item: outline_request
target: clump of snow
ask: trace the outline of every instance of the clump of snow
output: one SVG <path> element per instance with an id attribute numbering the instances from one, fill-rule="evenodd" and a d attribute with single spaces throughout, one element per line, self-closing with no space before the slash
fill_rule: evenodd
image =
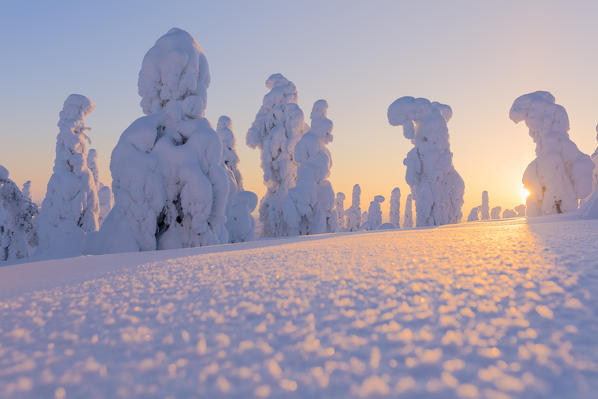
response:
<path id="1" fill-rule="evenodd" d="M 462 217 L 464 182 L 453 166 L 447 124 L 452 115 L 452 110 L 448 105 L 432 102 L 424 98 L 402 97 L 391 104 L 388 109 L 388 119 L 390 124 L 394 126 L 403 126 L 404 137 L 411 140 L 415 147 L 408 154 L 404 161 L 407 168 L 406 180 L 410 187 L 416 206 L 417 226 L 440 225 L 459 222 Z"/>
<path id="2" fill-rule="evenodd" d="M 337 215 L 337 221 L 338 231 L 344 231 L 345 229 L 345 215 L 344 202 L 346 197 L 344 193 L 340 192 L 337 192 L 335 202 L 335 207 Z"/>
<path id="3" fill-rule="evenodd" d="M 158 40 L 145 55 L 139 75 L 138 85 L 143 112 L 147 115 L 136 120 L 123 132 L 112 154 L 110 167 L 113 179 L 114 207 L 106 219 L 99 234 L 90 241 L 90 252 L 117 252 L 188 247 L 228 242 L 229 236 L 225 225 L 229 183 L 222 157 L 223 152 L 220 138 L 204 116 L 207 92 L 210 78 L 207 60 L 200 46 L 193 37 L 181 29 L 173 28 Z"/>
<path id="4" fill-rule="evenodd" d="M 400 189 L 397 187 L 392 190 L 390 200 L 389 219 L 389 223 L 393 224 L 395 228 L 400 228 L 400 216 L 401 202 L 400 204 L 401 194 Z"/>
<path id="5" fill-rule="evenodd" d="M 65 101 L 58 122 L 59 132 L 57 137 L 56 154 L 53 172 L 47 186 L 46 196 L 43 201 L 37 221 L 39 228 L 39 247 L 35 256 L 42 257 L 62 257 L 76 255 L 82 253 L 84 242 L 85 233 L 96 231 L 98 227 L 99 205 L 96 184 L 92 173 L 87 166 L 87 144 L 90 140 L 86 133 L 89 128 L 85 126 L 85 119 L 94 109 L 94 104 L 89 98 L 78 94 L 71 94 Z"/>
<path id="6" fill-rule="evenodd" d="M 408 194 L 405 205 L 405 210 L 403 227 L 406 228 L 412 228 L 413 226 L 413 218 L 412 214 L 413 210 L 412 201 L 412 195 Z"/>
<path id="7" fill-rule="evenodd" d="M 501 210 L 503 209 L 499 206 L 496 206 L 491 209 L 491 219 L 495 220 L 496 219 L 500 219 L 501 215 Z"/>
<path id="8" fill-rule="evenodd" d="M 525 204 L 521 204 L 517 206 L 514 209 L 517 214 L 518 217 L 525 217 L 526 215 L 526 208 Z"/>
<path id="9" fill-rule="evenodd" d="M 294 158 L 298 165 L 296 186 L 290 189 L 283 205 L 283 214 L 288 227 L 288 235 L 303 235 L 336 232 L 338 223 L 338 216 L 334 208 L 334 194 L 331 184 L 328 180 L 332 163 L 330 152 L 325 146 L 333 140 L 332 134 L 333 124 L 327 117 L 328 103 L 324 100 L 319 100 L 314 103 L 311 115 L 311 129 L 303 135 L 295 147 Z"/>
<path id="10" fill-rule="evenodd" d="M 360 204 L 361 189 L 359 184 L 354 184 L 352 191 L 352 202 L 351 207 L 346 210 L 346 226 L 348 231 L 358 231 L 362 223 L 362 214 Z"/>
<path id="11" fill-rule="evenodd" d="M 362 227 L 363 229 L 370 230 L 379 230 L 382 224 L 382 219 L 381 204 L 386 199 L 380 195 L 376 195 L 373 201 L 370 202 L 369 208 L 367 214 L 367 221 Z"/>
<path id="12" fill-rule="evenodd" d="M 482 204 L 480 210 L 481 216 L 481 220 L 486 220 L 490 219 L 489 197 L 488 193 L 489 192 L 484 190 L 482 193 Z"/>
<path id="13" fill-rule="evenodd" d="M 480 220 L 480 211 L 481 207 L 479 206 L 475 207 L 473 207 L 470 212 L 467 221 L 469 222 L 476 221 Z"/>
<path id="14" fill-rule="evenodd" d="M 34 223 L 34 219 L 38 213 L 38 207 L 33 203 L 29 197 L 19 190 L 18 186 L 10 179 L 8 170 L 0 164 L 0 261 L 4 261 L 25 258 L 29 256 L 31 252 L 31 248 L 37 245 L 37 233 Z"/>
<path id="15" fill-rule="evenodd" d="M 272 237 L 289 235 L 292 231 L 283 216 L 283 203 L 288 194 L 288 190 L 296 185 L 297 175 L 297 163 L 295 159 L 295 146 L 308 129 L 304 121 L 304 114 L 297 104 L 297 89 L 293 83 L 280 74 L 273 74 L 266 80 L 266 86 L 270 91 L 264 96 L 262 105 L 258 112 L 254 121 L 247 133 L 246 142 L 249 147 L 261 149 L 261 166 L 263 170 L 263 179 L 268 191 L 260 201 L 259 216 L 262 227 L 262 235 Z"/>
<path id="16" fill-rule="evenodd" d="M 511 209 L 505 209 L 503 212 L 502 218 L 505 219 L 510 218 L 514 218 L 518 216 L 517 212 Z"/>
<path id="17" fill-rule="evenodd" d="M 257 205 L 257 197 L 253 192 L 243 190 L 242 176 L 238 167 L 239 159 L 236 150 L 236 142 L 232 127 L 232 120 L 227 116 L 221 116 L 218 121 L 217 127 L 217 131 L 223 146 L 223 162 L 228 176 L 229 186 L 229 192 L 226 216 L 227 216 L 226 227 L 229 233 L 229 238 L 230 242 L 241 242 L 253 240 L 255 237 L 255 220 L 251 214 Z"/>
<path id="18" fill-rule="evenodd" d="M 523 95 L 516 99 L 511 108 L 509 116 L 516 123 L 524 120 L 529 130 L 529 134 L 536 145 L 536 158 L 527 167 L 523 176 L 523 184 L 530 193 L 526 201 L 527 209 L 527 216 L 535 216 L 573 211 L 578 208 L 578 200 L 584 198 L 590 194 L 592 187 L 592 174 L 594 165 L 589 156 L 581 152 L 568 136 L 569 120 L 565 108 L 556 103 L 553 95 L 545 91 L 538 91 Z"/>

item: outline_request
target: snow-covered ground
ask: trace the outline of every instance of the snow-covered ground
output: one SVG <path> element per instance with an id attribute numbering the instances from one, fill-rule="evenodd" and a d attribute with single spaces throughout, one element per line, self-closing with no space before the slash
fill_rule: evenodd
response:
<path id="1" fill-rule="evenodd" d="M 522 219 L 464 224 L 431 229 L 340 234 L 168 251 L 86 257 L 0 267 L 0 397 L 87 398 L 176 397 L 293 398 L 385 396 L 415 398 L 597 398 L 598 389 L 598 221 L 566 220 L 558 217 L 527 223 Z"/>

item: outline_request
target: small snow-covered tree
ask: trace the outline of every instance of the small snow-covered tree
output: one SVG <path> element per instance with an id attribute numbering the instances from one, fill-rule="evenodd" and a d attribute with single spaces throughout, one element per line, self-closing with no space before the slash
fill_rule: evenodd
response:
<path id="1" fill-rule="evenodd" d="M 368 212 L 366 211 L 364 211 L 361 216 L 360 229 L 367 229 L 368 225 L 367 223 L 368 221 Z"/>
<path id="2" fill-rule="evenodd" d="M 29 199 L 31 200 L 31 182 L 32 181 L 28 180 L 23 185 L 21 190 L 23 195 Z"/>
<path id="3" fill-rule="evenodd" d="M 535 216 L 573 211 L 577 209 L 579 200 L 589 195 L 592 188 L 592 175 L 594 164 L 589 156 L 581 152 L 568 136 L 569 120 L 565 108 L 555 103 L 555 97 L 547 91 L 538 91 L 520 96 L 514 101 L 509 114 L 510 118 L 516 123 L 524 121 L 529 129 L 529 133 L 536 145 L 536 158 L 527 167 L 523 176 L 523 184 L 530 193 L 526 202 L 527 208 L 526 212 L 527 216 Z"/>
<path id="4" fill-rule="evenodd" d="M 138 86 L 143 111 L 146 115 L 133 122 L 122 134 L 112 153 L 110 166 L 115 203 L 100 232 L 90 245 L 90 252 L 116 252 L 189 247 L 228 242 L 228 232 L 225 226 L 229 184 L 222 158 L 223 153 L 221 139 L 204 116 L 210 79 L 208 63 L 205 54 L 196 40 L 184 30 L 173 28 L 160 38 L 144 57 L 139 75 Z"/>
<path id="5" fill-rule="evenodd" d="M 368 230 L 378 230 L 382 224 L 382 219 L 381 204 L 386 199 L 380 195 L 376 195 L 373 201 L 370 202 L 369 208 L 367 214 L 367 221 L 364 227 Z"/>
<path id="6" fill-rule="evenodd" d="M 360 204 L 361 189 L 359 184 L 354 184 L 352 191 L 352 202 L 351 207 L 347 209 L 346 214 L 346 227 L 348 231 L 358 231 L 361 225 L 362 215 Z"/>
<path id="7" fill-rule="evenodd" d="M 34 219 L 38 212 L 38 207 L 31 200 L 28 196 L 24 195 L 18 187 L 9 177 L 9 173 L 7 169 L 0 165 L 0 261 L 4 261 L 24 258 L 30 256 L 30 248 L 37 245 L 37 233 L 34 223 Z"/>
<path id="8" fill-rule="evenodd" d="M 403 163 L 407 166 L 406 180 L 409 185 L 416 204 L 416 210 L 417 226 L 440 225 L 459 222 L 462 217 L 462 211 L 464 188 L 464 182 L 453 166 L 447 124 L 452 115 L 452 110 L 448 105 L 432 102 L 423 98 L 401 97 L 391 104 L 388 109 L 388 119 L 390 124 L 394 126 L 403 126 L 404 137 L 411 140 L 415 147 L 407 155 Z"/>
<path id="9" fill-rule="evenodd" d="M 400 189 L 397 187 L 392 190 L 390 200 L 389 218 L 389 222 L 396 228 L 400 228 L 400 214 L 401 202 L 400 204 L 401 194 Z"/>
<path id="10" fill-rule="evenodd" d="M 59 132 L 57 137 L 56 154 L 53 173 L 48 183 L 46 192 L 37 221 L 39 226 L 39 246 L 36 256 L 41 257 L 55 257 L 70 256 L 80 254 L 83 249 L 85 233 L 96 231 L 98 227 L 99 204 L 96 184 L 92 173 L 87 166 L 87 144 L 90 140 L 86 133 L 89 128 L 85 126 L 85 117 L 94 110 L 94 104 L 89 98 L 78 94 L 70 94 L 65 101 L 58 122 Z"/>
<path id="11" fill-rule="evenodd" d="M 470 222 L 476 221 L 480 220 L 480 207 L 478 206 L 472 208 L 468 217 L 467 221 Z"/>
<path id="12" fill-rule="evenodd" d="M 412 228 L 413 226 L 412 205 L 412 196 L 410 193 L 407 197 L 405 206 L 405 210 L 403 227 L 406 228 Z"/>
<path id="13" fill-rule="evenodd" d="M 504 219 L 517 217 L 517 213 L 513 210 L 509 209 L 505 209 L 503 212 L 502 218 Z"/>
<path id="14" fill-rule="evenodd" d="M 266 80 L 266 86 L 270 91 L 264 96 L 262 105 L 258 112 L 254 121 L 247 133 L 246 142 L 249 147 L 261 149 L 261 164 L 263 171 L 263 179 L 267 189 L 265 196 L 260 200 L 259 215 L 262 227 L 262 236 L 273 237 L 290 235 L 292 231 L 283 215 L 283 203 L 288 194 L 288 190 L 296 185 L 297 175 L 297 163 L 294 158 L 296 145 L 308 128 L 304 121 L 304 114 L 297 104 L 297 89 L 293 83 L 280 74 L 273 74 Z"/>
<path id="15" fill-rule="evenodd" d="M 525 204 L 521 204 L 517 206 L 514 209 L 517 214 L 518 217 L 525 217 L 526 215 L 526 208 Z"/>
<path id="16" fill-rule="evenodd" d="M 87 165 L 94 178 L 98 192 L 99 208 L 98 222 L 100 226 L 104 223 L 103 222 L 109 213 L 114 203 L 111 187 L 105 185 L 100 181 L 99 172 L 97 161 L 98 158 L 96 150 L 92 148 L 89 150 L 87 158 Z"/>
<path id="17" fill-rule="evenodd" d="M 496 219 L 500 219 L 501 215 L 501 210 L 503 209 L 499 206 L 495 207 L 494 206 L 491 210 L 491 219 L 496 220 Z"/>
<path id="18" fill-rule="evenodd" d="M 486 220 L 490 219 L 489 197 L 488 193 L 489 192 L 484 190 L 482 193 L 482 204 L 480 210 L 481 216 L 481 220 Z"/>
<path id="19" fill-rule="evenodd" d="M 328 103 L 324 100 L 319 100 L 314 103 L 311 114 L 311 129 L 303 135 L 295 147 L 294 158 L 298 165 L 296 186 L 290 189 L 283 205 L 284 218 L 288 226 L 290 235 L 300 235 L 317 234 L 333 232 L 337 231 L 338 216 L 334 209 L 334 194 L 331 184 L 328 179 L 332 162 L 330 153 L 325 145 L 333 141 L 332 129 L 334 124 L 327 117 Z"/>
<path id="20" fill-rule="evenodd" d="M 233 133 L 231 119 L 227 116 L 221 116 L 218 121 L 217 127 L 217 131 L 223 146 L 223 162 L 228 175 L 229 183 L 229 194 L 226 214 L 227 216 L 226 227 L 229 233 L 229 241 L 233 243 L 253 240 L 255 237 L 255 220 L 251 214 L 257 205 L 257 196 L 252 192 L 244 190 L 241 173 L 238 168 L 239 158 L 236 152 L 235 137 Z"/>
<path id="21" fill-rule="evenodd" d="M 87 165 L 89 169 L 93 176 L 95 184 L 96 184 L 98 191 L 100 187 L 100 185 L 99 174 L 97 162 L 97 152 L 95 149 L 91 148 L 88 153 L 87 156 Z"/>
<path id="22" fill-rule="evenodd" d="M 346 197 L 344 193 L 340 192 L 339 191 L 336 195 L 335 203 L 335 207 L 337 215 L 337 219 L 338 231 L 345 231 L 345 215 L 344 202 Z"/>

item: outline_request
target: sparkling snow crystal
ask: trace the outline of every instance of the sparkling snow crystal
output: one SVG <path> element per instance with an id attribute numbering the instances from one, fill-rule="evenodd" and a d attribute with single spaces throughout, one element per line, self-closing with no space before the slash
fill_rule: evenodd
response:
<path id="1" fill-rule="evenodd" d="M 538 91 L 520 96 L 514 101 L 509 114 L 511 119 L 516 123 L 524 121 L 529 129 L 529 133 L 536 145 L 536 158 L 527 167 L 523 176 L 523 184 L 530 194 L 527 198 L 527 216 L 535 216 L 573 211 L 578 208 L 578 200 L 590 195 L 592 187 L 592 174 L 594 165 L 589 156 L 581 152 L 568 136 L 569 122 L 566 110 L 560 105 L 555 103 L 555 97 L 548 92 Z"/>
<path id="2" fill-rule="evenodd" d="M 388 109 L 388 119 L 390 124 L 394 126 L 403 126 L 404 137 L 411 140 L 415 147 L 408 154 L 404 161 L 407 168 L 406 180 L 410 187 L 416 204 L 416 216 L 417 226 L 427 226 L 440 225 L 459 222 L 462 217 L 464 182 L 453 166 L 447 124 L 452 115 L 452 110 L 448 105 L 432 102 L 423 98 L 401 97 L 391 104 Z"/>

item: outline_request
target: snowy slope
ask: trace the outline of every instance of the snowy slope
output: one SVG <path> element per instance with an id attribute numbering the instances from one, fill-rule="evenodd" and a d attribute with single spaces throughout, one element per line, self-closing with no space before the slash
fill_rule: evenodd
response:
<path id="1" fill-rule="evenodd" d="M 479 222 L 432 229 L 343 234 L 158 252 L 99 256 L 0 267 L 0 391 L 4 397 L 94 398 L 113 397 L 235 397 L 308 398 L 323 397 L 490 398 L 596 398 L 598 382 L 598 221 L 541 218 L 529 225 L 521 219 L 499 222 Z"/>

